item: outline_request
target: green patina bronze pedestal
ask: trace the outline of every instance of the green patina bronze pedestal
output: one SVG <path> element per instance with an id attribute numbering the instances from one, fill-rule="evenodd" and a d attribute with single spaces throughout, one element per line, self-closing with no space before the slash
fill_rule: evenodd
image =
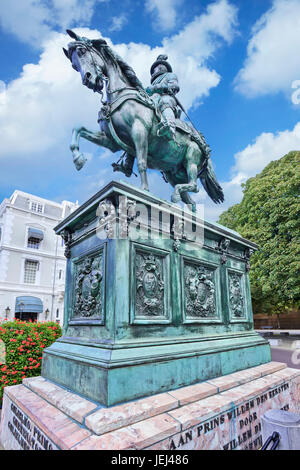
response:
<path id="1" fill-rule="evenodd" d="M 119 182 L 111 182 L 56 227 L 56 233 L 63 236 L 66 244 L 67 268 L 65 304 L 64 335 L 44 351 L 42 376 L 100 403 L 107 406 L 196 383 L 268 362 L 271 358 L 269 344 L 254 331 L 249 282 L 249 258 L 256 245 L 242 238 L 239 234 L 219 225 L 206 222 L 174 205 L 130 185 Z"/>

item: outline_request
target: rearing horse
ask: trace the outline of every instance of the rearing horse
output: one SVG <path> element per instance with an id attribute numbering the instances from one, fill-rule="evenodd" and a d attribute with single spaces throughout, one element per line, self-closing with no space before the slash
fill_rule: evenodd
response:
<path id="1" fill-rule="evenodd" d="M 107 101 L 99 113 L 100 132 L 92 132 L 83 127 L 73 129 L 71 148 L 76 167 L 79 171 L 87 160 L 79 151 L 79 139 L 82 137 L 100 146 L 108 148 L 113 152 L 124 150 L 130 155 L 136 158 L 141 180 L 141 188 L 148 191 L 147 168 L 160 170 L 168 182 L 175 188 L 171 198 L 173 203 L 182 200 L 186 204 L 191 205 L 194 212 L 196 207 L 188 192 L 199 192 L 197 181 L 199 177 L 207 193 L 215 203 L 223 202 L 224 198 L 223 192 L 216 178 L 204 138 L 202 147 L 191 138 L 191 127 L 183 121 L 179 121 L 176 126 L 176 137 L 173 141 L 157 135 L 159 120 L 153 102 L 147 94 L 132 68 L 121 59 L 107 44 L 103 39 L 91 40 L 80 37 L 72 31 L 67 30 L 68 34 L 74 39 L 64 51 L 76 71 L 80 72 L 83 85 L 102 95 L 103 86 L 106 81 Z"/>

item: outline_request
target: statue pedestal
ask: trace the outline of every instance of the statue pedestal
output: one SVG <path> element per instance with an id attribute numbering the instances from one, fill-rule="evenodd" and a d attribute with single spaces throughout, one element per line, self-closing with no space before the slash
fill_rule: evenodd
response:
<path id="1" fill-rule="evenodd" d="M 64 336 L 44 351 L 42 376 L 105 406 L 109 406 L 194 384 L 268 362 L 271 358 L 269 343 L 254 331 L 248 274 L 250 251 L 256 249 L 256 245 L 242 238 L 239 234 L 219 225 L 206 222 L 177 206 L 162 200 L 145 191 L 121 182 L 111 182 L 56 227 L 56 233 L 63 235 L 66 243 L 67 267 L 64 328 Z"/>
<path id="2" fill-rule="evenodd" d="M 261 444 L 260 417 L 267 409 L 277 407 L 298 413 L 300 371 L 286 368 L 285 364 L 271 363 L 270 345 L 254 331 L 248 274 L 250 253 L 257 247 L 236 233 L 216 224 L 211 224 L 190 213 L 183 213 L 181 208 L 124 183 L 111 182 L 56 227 L 56 233 L 64 236 L 67 260 L 64 330 L 63 336 L 43 352 L 42 377 L 24 379 L 23 384 L 5 388 L 1 425 L 0 442 L 5 449 L 212 449 L 258 448 Z"/>

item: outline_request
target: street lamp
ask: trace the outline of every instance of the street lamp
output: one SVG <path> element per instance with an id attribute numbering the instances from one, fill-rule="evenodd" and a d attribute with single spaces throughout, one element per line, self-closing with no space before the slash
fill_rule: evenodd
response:
<path id="1" fill-rule="evenodd" d="M 50 312 L 48 308 L 47 308 L 45 312 L 45 317 L 47 318 Z"/>
<path id="2" fill-rule="evenodd" d="M 9 305 L 5 310 L 6 318 L 8 318 L 11 310 L 10 311 Z"/>

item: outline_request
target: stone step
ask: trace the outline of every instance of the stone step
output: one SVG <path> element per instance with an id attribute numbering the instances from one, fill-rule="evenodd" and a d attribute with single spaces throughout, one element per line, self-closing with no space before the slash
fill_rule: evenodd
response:
<path id="1" fill-rule="evenodd" d="M 107 408 L 101 406 L 41 377 L 24 379 L 23 384 L 6 388 L 3 407 L 1 443 L 6 450 L 18 445 L 23 448 L 34 443 L 38 448 L 49 447 L 53 449 L 91 450 L 112 449 L 116 450 L 143 449 L 198 449 L 242 448 L 255 434 L 254 446 L 261 444 L 257 432 L 260 416 L 270 407 L 282 408 L 288 404 L 289 408 L 295 412 L 299 412 L 299 398 L 300 370 L 287 368 L 285 364 L 272 362 L 263 365 L 198 384 Z M 26 417 L 31 422 L 26 430 Z M 239 435 L 239 427 L 243 432 Z"/>
<path id="2" fill-rule="evenodd" d="M 286 364 L 274 362 L 268 363 L 205 382 L 185 387 L 179 389 L 130 402 L 110 407 L 104 407 L 69 391 L 62 387 L 42 377 L 27 378 L 23 380 L 23 384 L 31 390 L 71 418 L 83 424 L 95 434 L 100 435 L 138 422 L 161 414 L 182 406 L 208 397 L 238 386 L 283 369 L 286 368 Z"/>
<path id="3" fill-rule="evenodd" d="M 57 449 L 68 450 L 91 435 L 91 432 L 77 423 L 60 410 L 26 387 L 21 384 L 13 386 L 6 387 L 4 395 L 2 415 L 1 438 L 1 443 L 4 448 L 8 450 L 12 450 L 18 447 L 13 447 L 18 444 L 23 449 L 33 448 L 39 450 L 44 450 Z"/>

